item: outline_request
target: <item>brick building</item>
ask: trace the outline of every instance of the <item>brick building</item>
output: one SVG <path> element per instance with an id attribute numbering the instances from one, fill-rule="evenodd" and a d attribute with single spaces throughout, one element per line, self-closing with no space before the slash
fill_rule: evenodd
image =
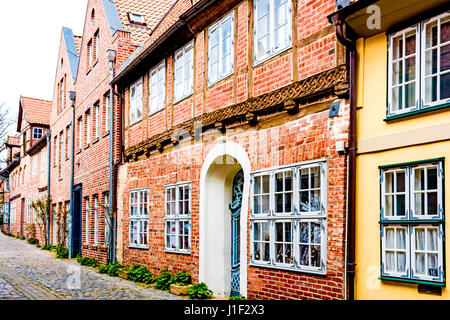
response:
<path id="1" fill-rule="evenodd" d="M 74 87 L 76 94 L 75 108 L 74 161 L 74 181 L 72 221 L 76 223 L 72 227 L 72 251 L 73 255 L 81 251 L 81 255 L 93 257 L 103 264 L 107 261 L 108 243 L 105 239 L 107 232 L 105 217 L 103 208 L 108 206 L 110 186 L 109 182 L 110 168 L 110 114 L 109 110 L 111 73 L 107 55 L 107 50 L 115 50 L 116 54 L 115 66 L 119 67 L 131 53 L 147 39 L 149 33 L 171 5 L 171 1 L 159 0 L 155 1 L 121 0 L 110 1 L 104 0 L 89 0 L 87 7 L 83 34 L 81 38 L 76 76 Z M 65 137 L 66 113 L 61 117 L 60 131 L 54 131 L 53 142 L 56 142 L 56 150 L 59 145 L 64 146 Z M 113 141 L 119 141 L 120 123 L 119 110 L 117 106 L 113 111 L 115 127 L 113 134 Z M 70 180 L 70 166 L 63 165 L 62 183 L 66 185 Z M 118 156 L 120 144 L 114 143 L 114 153 Z M 56 82 L 66 79 L 61 71 Z M 63 100 L 67 93 L 67 87 L 63 86 Z M 54 163 L 53 168 L 59 172 L 59 165 Z M 61 204 L 67 199 L 61 194 Z M 67 81 L 72 81 L 67 72 L 63 74 L 67 74 Z M 75 239 L 80 233 L 82 239 Z M 55 84 L 55 97 L 58 92 Z M 54 160 L 58 159 L 56 151 Z"/>
<path id="2" fill-rule="evenodd" d="M 46 194 L 48 182 L 47 180 L 48 166 L 47 168 L 48 159 L 46 133 L 50 126 L 50 112 L 52 102 L 33 98 L 21 97 L 19 103 L 19 109 L 16 129 L 19 134 L 15 137 L 9 137 L 6 146 L 8 150 L 8 164 L 5 170 L 8 172 L 10 181 L 10 191 L 9 196 L 10 206 L 9 213 L 10 233 L 23 236 L 27 238 L 31 237 L 33 233 L 30 228 L 34 228 L 36 236 L 39 240 L 41 244 L 44 243 L 45 235 L 38 226 L 37 213 L 29 206 L 32 202 Z"/>
<path id="3" fill-rule="evenodd" d="M 185 269 L 192 274 L 193 280 L 206 282 L 216 295 L 228 296 L 240 294 L 252 299 L 344 299 L 346 156 L 344 150 L 348 137 L 347 73 L 344 50 L 336 41 L 333 27 L 325 17 L 334 11 L 334 0 L 299 1 L 295 0 L 273 1 L 203 0 L 197 1 L 177 0 L 151 33 L 149 39 L 121 67 L 113 82 L 120 94 L 123 151 L 117 175 L 117 203 L 118 221 L 117 258 L 127 267 L 137 263 L 148 266 L 155 274 L 167 267 L 171 273 Z"/>

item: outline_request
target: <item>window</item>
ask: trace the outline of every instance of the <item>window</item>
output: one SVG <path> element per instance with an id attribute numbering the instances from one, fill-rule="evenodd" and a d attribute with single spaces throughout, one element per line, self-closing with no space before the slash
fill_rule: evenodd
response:
<path id="1" fill-rule="evenodd" d="M 36 176 L 37 172 L 37 156 L 34 156 L 32 162 L 32 175 L 33 177 Z"/>
<path id="2" fill-rule="evenodd" d="M 98 205 L 99 207 L 98 199 L 98 195 L 95 195 L 94 198 L 94 245 L 97 245 L 98 243 Z"/>
<path id="3" fill-rule="evenodd" d="M 65 156 L 67 160 L 69 157 L 69 150 L 70 136 L 71 132 L 70 131 L 70 125 L 66 127 L 65 144 Z"/>
<path id="4" fill-rule="evenodd" d="M 41 153 L 40 154 L 40 170 L 42 173 L 45 169 L 46 159 L 46 149 L 42 149 Z"/>
<path id="5" fill-rule="evenodd" d="M 27 200 L 27 223 L 31 223 L 31 218 L 32 220 L 31 213 L 31 197 L 28 197 Z"/>
<path id="6" fill-rule="evenodd" d="M 134 13 L 129 12 L 128 15 L 129 15 L 129 19 L 131 23 L 140 24 L 145 24 L 145 20 L 144 16 L 140 14 Z"/>
<path id="7" fill-rule="evenodd" d="M 104 119 L 105 131 L 109 131 L 110 125 L 110 102 L 111 104 L 110 95 L 108 94 L 106 95 L 105 96 L 105 114 Z"/>
<path id="8" fill-rule="evenodd" d="M 57 163 L 57 154 L 58 156 L 57 148 L 57 136 L 56 134 L 54 138 L 54 142 L 53 146 L 54 144 L 53 153 L 54 151 L 53 158 L 53 166 L 56 167 Z"/>
<path id="9" fill-rule="evenodd" d="M 34 223 L 36 223 L 38 220 L 38 212 L 36 210 L 32 209 Z M 37 201 L 39 197 L 40 196 L 36 195 L 33 198 L 33 202 Z"/>
<path id="10" fill-rule="evenodd" d="M 93 53 L 94 57 L 93 58 L 95 62 L 98 59 L 99 55 L 99 46 L 100 40 L 99 36 L 99 32 L 98 30 L 94 36 L 94 51 Z"/>
<path id="11" fill-rule="evenodd" d="M 87 49 L 87 53 L 88 69 L 88 71 L 90 67 L 92 67 L 94 61 L 93 52 L 93 48 L 92 39 L 88 42 Z"/>
<path id="12" fill-rule="evenodd" d="M 388 79 L 388 116 L 417 110 L 450 102 L 450 13 L 447 12 L 390 35 L 388 39 L 389 58 Z"/>
<path id="13" fill-rule="evenodd" d="M 91 116 L 90 111 L 87 111 L 85 117 L 86 115 L 86 143 L 89 144 L 90 144 L 91 140 Z"/>
<path id="14" fill-rule="evenodd" d="M 395 167 L 381 167 L 381 242 L 382 252 L 381 271 L 382 277 L 439 282 L 444 282 L 443 255 L 443 226 L 444 222 L 443 211 L 443 164 L 441 160 L 433 161 Z"/>
<path id="15" fill-rule="evenodd" d="M 79 149 L 81 150 L 83 147 L 83 121 L 81 116 L 78 120 L 78 139 Z"/>
<path id="16" fill-rule="evenodd" d="M 16 223 L 16 201 L 12 201 L 14 202 L 11 202 L 10 207 L 10 223 Z"/>
<path id="17" fill-rule="evenodd" d="M 64 146 L 63 131 L 61 131 L 59 137 L 59 174 L 59 179 L 62 179 L 63 177 L 63 170 L 62 166 L 64 153 Z"/>
<path id="18" fill-rule="evenodd" d="M 85 243 L 88 244 L 89 242 L 89 234 L 90 230 L 89 228 L 90 220 L 89 222 L 90 217 L 89 210 L 90 210 L 89 203 L 89 199 L 87 196 L 85 199 Z"/>
<path id="19" fill-rule="evenodd" d="M 165 247 L 166 251 L 171 252 L 190 253 L 191 221 L 191 186 L 189 182 L 175 185 L 166 186 L 165 191 L 166 194 L 165 199 L 166 204 L 165 213 Z"/>
<path id="20" fill-rule="evenodd" d="M 175 65 L 174 84 L 174 101 L 177 102 L 188 96 L 192 94 L 193 88 L 193 48 L 194 42 L 193 40 L 182 48 L 175 52 Z"/>
<path id="21" fill-rule="evenodd" d="M 234 45 L 234 35 L 233 31 L 234 23 L 234 16 L 233 12 L 224 18 L 211 27 L 209 28 L 208 59 L 208 82 L 210 85 L 220 80 L 233 73 Z"/>
<path id="22" fill-rule="evenodd" d="M 109 192 L 108 192 L 104 194 L 104 210 L 105 228 L 104 232 L 105 238 L 105 244 L 108 245 L 109 245 L 110 229 L 110 224 L 109 207 Z"/>
<path id="23" fill-rule="evenodd" d="M 130 224 L 129 247 L 148 248 L 148 224 L 149 220 L 148 213 L 148 201 L 149 193 L 147 189 L 136 190 L 130 191 L 130 217 L 129 215 Z"/>
<path id="24" fill-rule="evenodd" d="M 142 78 L 141 78 L 130 87 L 130 125 L 134 124 L 142 119 Z"/>
<path id="25" fill-rule="evenodd" d="M 165 105 L 165 59 L 156 66 L 150 70 L 149 77 L 149 114 L 152 114 L 160 110 L 164 109 Z"/>
<path id="26" fill-rule="evenodd" d="M 100 119 L 100 107 L 98 102 L 94 107 L 95 115 L 94 132 L 95 138 L 97 138 L 99 137 Z"/>
<path id="27" fill-rule="evenodd" d="M 327 221 L 326 198 L 326 165 L 324 162 L 301 164 L 251 174 L 251 214 L 250 218 L 251 230 L 251 264 L 259 266 L 322 274 L 326 274 L 326 227 Z"/>
<path id="28" fill-rule="evenodd" d="M 255 63 L 259 63 L 276 54 L 290 47 L 291 47 L 291 0 L 255 0 L 254 5 L 255 17 L 254 36 L 255 40 L 254 49 L 254 57 Z"/>
<path id="29" fill-rule="evenodd" d="M 43 133 L 43 129 L 41 128 L 33 128 L 33 139 L 38 140 L 42 137 Z"/>

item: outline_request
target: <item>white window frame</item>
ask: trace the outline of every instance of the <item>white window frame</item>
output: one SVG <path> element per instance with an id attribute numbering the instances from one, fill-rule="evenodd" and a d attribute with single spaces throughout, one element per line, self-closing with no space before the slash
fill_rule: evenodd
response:
<path id="1" fill-rule="evenodd" d="M 149 72 L 149 115 L 152 115 L 165 108 L 166 90 L 166 61 L 164 58 L 160 63 L 152 68 Z M 161 85 L 162 81 L 162 92 L 159 92 L 159 88 Z M 156 98 L 156 104 L 154 101 Z"/>
<path id="2" fill-rule="evenodd" d="M 142 85 L 143 81 L 142 82 L 142 76 L 141 78 L 131 85 L 129 91 L 129 124 L 130 126 L 142 120 L 142 95 L 143 91 Z M 132 91 L 134 88 L 134 96 L 132 96 Z M 138 113 L 139 109 L 141 115 L 139 116 L 138 117 Z"/>
<path id="3" fill-rule="evenodd" d="M 174 52 L 174 104 L 184 99 L 189 96 L 193 94 L 194 60 L 194 40 L 192 40 L 181 48 Z M 176 77 L 177 70 L 181 70 L 180 72 L 182 77 L 181 81 Z M 188 53 L 191 55 L 192 59 L 185 61 L 185 58 Z M 189 74 L 186 70 L 190 69 L 190 76 L 188 78 L 187 75 Z M 187 86 L 190 89 L 186 89 Z"/>
<path id="4" fill-rule="evenodd" d="M 229 76 L 234 73 L 234 11 L 233 11 L 227 15 L 208 29 L 208 85 L 210 86 Z M 223 49 L 224 44 L 223 33 L 223 27 L 227 21 L 230 21 L 230 37 L 231 42 L 230 47 L 230 52 L 224 59 L 223 54 Z M 211 58 L 211 52 L 212 48 L 211 44 L 212 34 L 214 32 L 218 32 L 218 42 L 216 45 L 218 48 L 218 53 L 217 60 L 213 61 Z M 211 78 L 212 63 L 217 63 L 217 74 L 215 78 Z M 222 70 L 223 61 L 225 58 L 229 58 L 229 70 Z"/>
<path id="5" fill-rule="evenodd" d="M 440 76 L 444 74 L 450 73 L 450 70 L 440 71 L 440 48 L 444 45 L 449 45 L 450 41 L 444 44 L 440 43 L 440 19 L 450 15 L 450 11 L 447 11 L 425 20 L 392 34 L 388 35 L 388 101 L 387 116 L 393 116 L 431 107 L 450 103 L 450 98 L 440 99 Z M 393 85 L 392 77 L 393 73 L 393 51 L 392 38 L 402 35 L 414 29 L 416 33 L 416 59 L 415 66 L 416 72 L 415 87 L 416 101 L 415 106 L 395 111 L 392 111 L 393 93 L 392 89 Z M 438 45 L 426 49 L 426 25 L 434 22 L 438 20 Z M 425 102 L 426 90 L 426 78 L 437 76 L 437 100 L 432 102 Z M 426 63 L 426 51 L 434 49 L 437 49 L 437 72 L 427 76 L 425 75 Z M 405 66 L 403 63 L 402 74 L 402 80 L 405 80 Z M 403 51 L 405 54 L 405 43 L 403 40 Z M 405 95 L 403 92 L 402 100 L 404 103 Z M 400 87 L 404 88 L 404 81 Z M 405 57 L 398 59 L 404 61 Z"/>
<path id="6" fill-rule="evenodd" d="M 78 130 L 79 128 L 78 137 L 78 141 L 80 151 L 83 147 L 84 141 L 83 142 L 84 138 L 83 123 L 83 119 L 84 118 L 80 117 L 77 122 L 78 122 Z"/>
<path id="7" fill-rule="evenodd" d="M 420 40 L 419 25 L 417 24 L 397 32 L 388 36 L 388 115 L 395 115 L 410 112 L 419 108 L 420 77 L 419 67 L 420 69 Z M 415 31 L 416 42 L 415 61 L 415 80 L 411 81 L 405 82 L 405 60 L 413 55 L 406 56 L 405 38 L 406 33 L 411 31 Z M 402 108 L 405 104 L 405 85 L 415 83 L 415 106 L 400 109 L 392 112 L 393 98 L 393 87 L 400 87 L 402 92 Z M 402 50 L 405 55 L 393 61 L 393 38 L 398 38 L 396 37 L 403 36 L 403 45 Z M 393 63 L 397 62 L 402 61 L 402 84 L 393 85 Z"/>
<path id="8" fill-rule="evenodd" d="M 192 191 L 191 182 L 180 182 L 182 183 L 171 184 L 165 186 L 165 207 L 164 230 L 164 242 L 165 252 L 175 253 L 190 254 L 191 252 L 192 222 L 191 224 L 191 211 Z M 181 233 L 179 229 L 179 222 L 183 222 L 187 222 L 189 226 L 188 243 L 189 249 L 180 249 L 179 235 L 185 235 L 185 233 Z M 176 228 L 174 235 L 176 240 L 175 241 L 175 249 L 169 247 L 169 244 L 167 240 L 167 222 L 175 222 Z M 170 189 L 174 189 L 176 194 L 174 204 L 175 202 L 175 214 L 169 215 L 167 209 L 168 200 L 167 198 L 168 190 Z M 181 214 L 179 211 L 179 202 L 188 200 L 188 214 Z M 188 199 L 180 199 L 180 190 L 185 188 L 189 189 L 189 195 Z"/>
<path id="9" fill-rule="evenodd" d="M 394 224 L 390 225 L 381 225 L 381 234 L 382 252 L 381 250 L 382 260 L 381 269 L 383 275 L 394 277 L 407 278 L 409 277 L 410 263 L 410 243 L 409 239 L 410 235 L 409 228 L 407 225 L 397 225 Z M 386 271 L 386 264 L 387 258 L 386 251 L 390 251 L 395 252 L 395 258 L 397 258 L 398 252 L 405 252 L 405 272 L 391 271 Z M 386 229 L 395 229 L 395 248 L 386 248 L 387 238 L 386 233 Z M 397 246 L 397 229 L 405 229 L 405 249 L 399 249 Z M 397 259 L 395 259 L 395 265 L 397 270 Z"/>
<path id="10" fill-rule="evenodd" d="M 15 222 L 16 224 L 16 201 L 12 201 L 10 205 L 10 223 L 14 224 Z"/>
<path id="11" fill-rule="evenodd" d="M 381 275 L 386 277 L 421 281 L 444 282 L 444 278 L 443 255 L 444 257 L 443 238 L 444 213 L 443 204 L 444 199 L 443 189 L 444 183 L 443 160 L 438 159 L 436 160 L 422 161 L 418 163 L 405 164 L 381 169 L 380 181 L 381 189 L 381 199 L 384 199 L 384 189 L 385 172 L 393 172 L 402 170 L 406 170 L 407 184 L 404 190 L 408 190 L 405 199 L 406 216 L 401 219 L 397 217 L 388 217 L 383 214 L 385 210 L 385 202 L 381 200 L 381 265 Z M 415 271 L 415 234 L 414 230 L 417 228 L 438 228 L 438 260 L 439 276 L 418 275 Z M 438 214 L 434 215 L 415 215 L 415 190 L 414 169 L 436 168 L 437 172 L 437 204 Z M 406 264 L 404 273 L 393 272 L 385 271 L 386 257 L 386 228 L 406 228 L 407 233 L 405 238 L 406 244 Z M 426 178 L 423 184 L 427 185 Z M 427 172 L 423 177 L 427 178 Z M 431 192 L 436 192 L 434 188 Z"/>
<path id="12" fill-rule="evenodd" d="M 43 129 L 41 128 L 34 127 L 33 130 L 33 139 L 38 140 L 41 138 L 42 138 L 43 134 Z"/>
<path id="13" fill-rule="evenodd" d="M 270 8 L 268 13 L 269 17 L 269 37 L 270 49 L 268 53 L 258 57 L 258 39 L 263 37 L 260 37 L 260 32 L 257 27 L 258 25 L 258 0 L 254 0 L 254 33 L 253 37 L 254 45 L 254 65 L 257 65 L 286 50 L 292 47 L 292 0 L 287 0 L 287 24 L 286 29 L 288 30 L 287 39 L 286 43 L 278 48 L 275 48 L 275 44 L 274 40 L 275 36 L 274 31 L 274 10 L 275 12 L 274 4 L 275 0 L 268 0 L 270 3 Z"/>
<path id="14" fill-rule="evenodd" d="M 149 208 L 150 196 L 148 188 L 141 188 L 139 189 L 134 189 L 129 191 L 129 247 L 134 248 L 149 249 Z M 142 243 L 134 244 L 131 242 L 132 236 L 132 230 L 131 228 L 132 222 L 136 222 L 138 226 L 137 233 L 138 242 L 140 242 L 140 236 L 142 223 L 146 223 L 146 235 L 147 243 Z M 137 214 L 131 216 L 132 208 L 132 194 L 137 194 L 137 200 L 136 204 L 137 210 Z M 146 204 L 142 202 L 141 196 L 142 192 L 147 194 L 147 202 Z M 142 205 L 145 205 L 147 214 L 141 212 Z"/>
<path id="15" fill-rule="evenodd" d="M 99 138 L 100 120 L 100 106 L 98 102 L 94 107 L 95 115 L 95 138 Z"/>
<path id="16" fill-rule="evenodd" d="M 383 171 L 381 175 L 381 213 L 382 219 L 387 220 L 408 220 L 408 212 L 410 211 L 408 198 L 410 185 L 410 171 L 408 167 L 402 166 L 404 167 L 399 167 L 386 170 Z M 394 196 L 394 200 L 399 195 L 405 194 L 405 215 L 403 216 L 396 215 L 390 216 L 386 215 L 386 196 Z M 404 171 L 405 175 L 405 192 L 400 192 L 394 191 L 386 194 L 386 174 L 392 173 L 394 178 L 394 186 L 397 190 L 397 173 L 403 171 Z M 395 213 L 397 212 L 396 207 L 398 202 L 394 201 L 393 204 Z"/>
<path id="17" fill-rule="evenodd" d="M 421 78 L 422 84 L 421 88 L 422 106 L 424 108 L 435 106 L 450 102 L 450 97 L 446 99 L 442 99 L 438 98 L 436 101 L 427 103 L 425 101 L 426 83 L 425 79 L 436 75 L 437 79 L 437 97 L 440 97 L 440 76 L 444 74 L 450 73 L 450 69 L 445 71 L 440 70 L 441 65 L 440 64 L 440 48 L 445 45 L 450 45 L 450 41 L 443 44 L 441 42 L 440 23 L 440 19 L 450 15 L 450 11 L 448 11 L 426 20 L 421 23 L 421 50 Z M 426 51 L 434 49 L 432 48 L 437 48 L 437 73 L 427 76 L 425 75 L 425 71 Z M 438 44 L 429 48 L 425 48 L 426 44 L 426 25 L 434 22 L 437 21 L 438 31 L 437 36 Z"/>
<path id="18" fill-rule="evenodd" d="M 109 94 L 105 95 L 105 115 L 104 119 L 105 129 L 106 132 L 109 132 L 110 128 L 110 106 L 111 102 L 110 98 L 110 94 L 108 93 Z"/>
<path id="19" fill-rule="evenodd" d="M 88 112 L 86 114 L 86 143 L 89 144 L 90 144 L 91 140 L 91 124 L 92 126 L 91 114 L 92 113 Z"/>
<path id="20" fill-rule="evenodd" d="M 88 197 L 84 199 L 85 203 L 85 219 L 86 217 L 85 224 L 85 243 L 88 244 L 89 244 L 89 223 L 90 213 L 89 215 L 90 206 L 89 201 L 90 201 L 89 197 Z"/>
<path id="21" fill-rule="evenodd" d="M 250 265 L 279 269 L 317 274 L 326 274 L 327 266 L 327 170 L 327 166 L 325 160 L 316 160 L 309 162 L 301 163 L 288 166 L 270 169 L 252 173 L 251 178 L 250 222 Z M 298 195 L 300 188 L 300 170 L 307 168 L 312 168 L 318 166 L 320 175 L 320 195 L 321 211 L 312 213 L 300 212 L 299 208 L 300 204 L 300 199 Z M 319 221 L 321 226 L 320 233 L 320 267 L 300 265 L 300 222 Z M 277 213 L 275 209 L 276 205 L 275 200 L 275 192 L 276 174 L 289 171 L 291 169 L 293 173 L 293 185 L 292 192 L 293 212 L 287 213 Z M 276 223 L 287 222 L 292 224 L 291 235 L 292 249 L 291 256 L 294 263 L 277 262 L 276 255 Z M 254 182 L 256 177 L 260 177 L 268 174 L 270 178 L 269 182 L 270 208 L 269 213 L 258 214 L 254 212 Z M 255 223 L 269 223 L 270 243 L 270 262 L 255 259 L 254 244 L 255 244 L 254 233 Z"/>
<path id="22" fill-rule="evenodd" d="M 145 24 L 145 16 L 141 14 L 137 13 L 129 12 L 129 18 L 131 23 L 138 24 Z"/>
<path id="23" fill-rule="evenodd" d="M 32 163 L 32 175 L 33 177 L 36 176 L 37 172 L 37 156 L 33 156 Z"/>
<path id="24" fill-rule="evenodd" d="M 30 204 L 31 206 L 31 197 L 28 197 L 27 200 L 27 223 L 31 223 L 32 220 L 31 215 L 31 209 L 32 211 Z"/>
<path id="25" fill-rule="evenodd" d="M 98 214 L 99 202 L 98 195 L 94 195 L 94 245 L 97 245 L 98 243 Z"/>
<path id="26" fill-rule="evenodd" d="M 40 170 L 42 173 L 45 169 L 45 162 L 46 156 L 45 149 L 42 149 L 41 153 L 40 154 Z"/>

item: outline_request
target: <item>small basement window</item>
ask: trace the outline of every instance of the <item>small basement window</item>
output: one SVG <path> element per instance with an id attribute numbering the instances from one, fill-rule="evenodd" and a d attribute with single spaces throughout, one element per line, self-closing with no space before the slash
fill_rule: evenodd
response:
<path id="1" fill-rule="evenodd" d="M 134 13 L 129 12 L 128 14 L 130 22 L 136 24 L 138 24 L 145 25 L 145 20 L 144 16 L 140 14 Z"/>

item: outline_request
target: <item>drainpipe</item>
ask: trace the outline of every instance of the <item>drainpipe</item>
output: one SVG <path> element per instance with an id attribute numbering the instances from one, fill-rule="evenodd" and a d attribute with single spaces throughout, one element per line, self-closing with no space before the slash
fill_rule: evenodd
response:
<path id="1" fill-rule="evenodd" d="M 113 110 L 114 104 L 114 91 L 113 87 L 114 73 L 114 66 L 116 58 L 116 51 L 111 49 L 107 51 L 108 60 L 110 69 L 110 103 L 110 117 L 109 115 L 110 123 L 110 143 L 109 147 L 110 151 L 109 164 L 109 212 L 112 213 L 114 206 L 114 189 L 113 185 L 114 181 L 113 179 L 114 175 L 114 154 L 113 156 L 114 148 L 113 150 L 114 142 L 114 120 L 113 116 L 114 114 Z M 109 254 L 108 260 L 113 264 L 116 260 L 116 253 L 115 255 L 116 247 L 116 220 L 114 216 L 110 214 L 110 224 L 112 227 L 112 234 L 110 235 Z"/>
<path id="2" fill-rule="evenodd" d="M 337 38 L 347 49 L 349 56 L 349 95 L 350 103 L 349 136 L 348 174 L 347 196 L 348 216 L 346 226 L 346 262 L 345 283 L 348 287 L 345 291 L 346 298 L 349 300 L 354 300 L 354 296 L 355 260 L 355 228 L 356 206 L 356 149 L 357 151 L 356 129 L 356 45 L 355 41 L 346 37 L 345 33 L 347 26 L 344 21 L 346 17 L 341 17 L 337 15 L 329 18 L 330 21 L 335 27 Z"/>
<path id="3" fill-rule="evenodd" d="M 51 161 L 50 156 L 51 152 L 50 150 L 51 134 L 51 130 L 47 130 L 46 133 L 47 153 L 47 172 L 48 170 L 47 179 L 47 199 L 49 202 L 49 209 L 48 207 L 49 213 L 47 219 L 46 241 L 47 244 L 51 243 L 50 242 L 50 215 L 51 211 L 50 192 L 50 170 L 51 166 L 50 161 Z"/>
<path id="4" fill-rule="evenodd" d="M 74 128 L 75 120 L 75 107 L 76 91 L 69 91 L 69 99 L 71 102 L 72 111 L 71 130 L 71 135 L 70 166 L 70 201 L 69 230 L 68 240 L 69 252 L 69 256 L 73 258 L 74 257 L 73 250 L 73 223 L 74 219 L 73 215 L 74 211 L 73 190 L 74 180 L 74 142 L 75 126 Z"/>
<path id="5" fill-rule="evenodd" d="M 5 191 L 4 196 L 5 198 L 6 196 L 5 194 L 8 193 L 10 194 L 9 187 L 9 178 L 6 178 L 2 176 L 0 176 L 1 179 L 4 180 L 7 188 L 7 192 Z M 10 232 L 10 201 L 8 201 L 8 235 Z M 8 171 L 8 175 L 9 177 L 9 173 Z"/>

